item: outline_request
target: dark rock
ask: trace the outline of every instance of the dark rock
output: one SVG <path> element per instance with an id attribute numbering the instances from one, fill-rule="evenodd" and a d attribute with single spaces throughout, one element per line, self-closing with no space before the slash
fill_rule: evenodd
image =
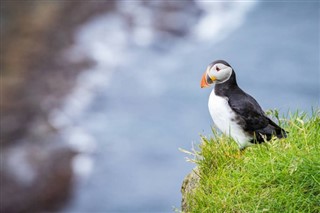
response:
<path id="1" fill-rule="evenodd" d="M 114 9 L 114 1 L 94 2 L 76 1 L 1 1 L 1 100 L 0 104 L 1 112 L 0 122 L 1 148 L 1 166 L 0 170 L 1 188 L 1 212 L 7 213 L 56 211 L 67 200 L 72 190 L 74 176 L 72 166 L 73 157 L 77 154 L 63 143 L 57 133 L 59 131 L 51 125 L 48 118 L 51 110 L 62 104 L 65 96 L 71 91 L 79 74 L 85 69 L 92 65 L 92 61 L 84 57 L 83 60 L 75 62 L 66 57 L 63 53 L 73 44 L 74 36 L 79 26 L 95 16 Z"/>
<path id="2" fill-rule="evenodd" d="M 72 190 L 73 171 L 72 166 L 72 160 L 76 153 L 67 147 L 45 144 L 32 144 L 26 143 L 8 147 L 2 150 L 1 151 L 1 166 L 0 170 L 1 186 L 1 212 L 11 213 L 28 212 L 56 211 L 68 198 Z"/>
<path id="3" fill-rule="evenodd" d="M 193 193 L 197 186 L 198 186 L 200 178 L 198 168 L 195 168 L 184 178 L 181 189 L 182 197 L 181 208 L 182 212 L 189 212 L 188 208 L 189 210 L 187 199 L 189 195 Z"/>

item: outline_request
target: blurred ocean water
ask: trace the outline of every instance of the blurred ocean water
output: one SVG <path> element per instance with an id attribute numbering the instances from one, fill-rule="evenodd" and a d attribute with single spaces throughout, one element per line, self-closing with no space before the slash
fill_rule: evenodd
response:
<path id="1" fill-rule="evenodd" d="M 179 14 L 172 20 L 181 20 L 173 26 L 190 27 L 190 34 L 181 38 L 175 38 L 165 34 L 160 35 L 153 31 L 150 20 L 154 14 L 138 4 L 121 1 L 118 7 L 125 12 L 135 11 L 133 15 L 137 24 L 132 34 L 127 32 L 127 26 L 117 14 L 108 14 L 91 21 L 79 31 L 76 45 L 68 55 L 76 60 L 83 54 L 88 54 L 97 63 L 92 69 L 80 76 L 77 87 L 62 109 L 53 113 L 52 120 L 57 126 L 73 126 L 64 130 L 65 137 L 71 140 L 78 149 L 90 152 L 92 159 L 81 159 L 75 163 L 80 173 L 91 172 L 84 181 L 79 182 L 72 201 L 63 212 L 172 212 L 173 207 L 180 207 L 180 189 L 183 178 L 195 165 L 185 162 L 185 154 L 180 152 L 178 148 L 191 149 L 192 143 L 199 144 L 199 134 L 210 135 L 212 122 L 207 109 L 207 102 L 211 89 L 200 89 L 200 79 L 207 65 L 215 59 L 226 59 L 236 70 L 239 86 L 258 100 L 264 109 L 278 108 L 282 112 L 299 109 L 310 111 L 312 106 L 319 106 L 320 92 L 319 38 L 319 2 L 271 3 L 219 3 L 197 2 L 204 12 L 198 21 L 195 14 L 186 12 Z M 184 21 L 189 23 L 183 26 Z"/>

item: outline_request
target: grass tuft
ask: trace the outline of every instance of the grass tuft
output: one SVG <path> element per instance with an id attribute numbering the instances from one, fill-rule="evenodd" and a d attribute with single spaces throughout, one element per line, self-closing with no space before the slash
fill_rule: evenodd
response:
<path id="1" fill-rule="evenodd" d="M 320 115 L 319 111 L 313 113 L 311 117 L 304 113 L 297 112 L 293 114 L 289 115 L 287 119 L 281 119 L 277 113 L 271 111 L 271 115 L 276 115 L 276 118 L 289 133 L 288 138 L 279 140 L 276 138 L 267 143 L 250 147 L 240 154 L 236 144 L 231 138 L 218 134 L 214 129 L 212 138 L 201 136 L 201 143 L 199 146 L 199 151 L 192 150 L 193 160 L 197 163 L 200 177 L 200 181 L 195 191 L 187 197 L 188 208 L 188 212 L 295 212 L 320 212 Z"/>

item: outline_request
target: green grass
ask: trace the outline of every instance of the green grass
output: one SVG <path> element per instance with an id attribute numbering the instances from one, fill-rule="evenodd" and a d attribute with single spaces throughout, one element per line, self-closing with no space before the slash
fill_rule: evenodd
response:
<path id="1" fill-rule="evenodd" d="M 187 196 L 188 212 L 200 212 L 198 213 L 213 212 L 320 212 L 320 111 L 314 113 L 310 118 L 304 113 L 297 113 L 287 116 L 287 119 L 279 119 L 277 112 L 272 113 L 281 121 L 281 126 L 289 132 L 288 138 L 279 140 L 275 139 L 265 144 L 252 146 L 248 148 L 240 155 L 236 143 L 228 137 L 219 135 L 213 130 L 214 138 L 201 137 L 202 142 L 199 146 L 199 151 L 193 151 L 194 159 L 196 162 L 199 170 L 200 180 L 199 184 L 194 193 Z"/>

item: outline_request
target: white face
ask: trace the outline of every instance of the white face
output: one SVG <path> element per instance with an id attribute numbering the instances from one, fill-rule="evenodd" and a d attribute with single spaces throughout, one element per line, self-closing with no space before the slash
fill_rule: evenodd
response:
<path id="1" fill-rule="evenodd" d="M 208 66 L 206 72 L 210 77 L 213 81 L 216 81 L 216 83 L 222 83 L 228 80 L 232 74 L 232 68 L 221 63 L 216 63 L 218 64 L 210 65 Z"/>

